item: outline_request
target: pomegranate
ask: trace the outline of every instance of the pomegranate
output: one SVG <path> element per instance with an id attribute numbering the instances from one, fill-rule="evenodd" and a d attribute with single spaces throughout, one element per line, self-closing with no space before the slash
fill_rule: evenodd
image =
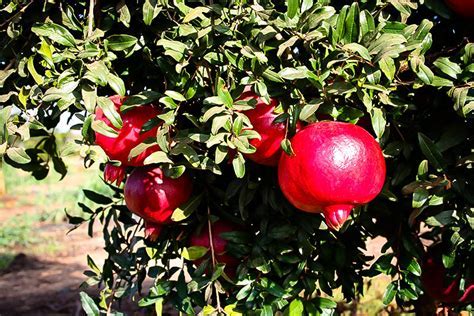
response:
<path id="1" fill-rule="evenodd" d="M 211 225 L 212 233 L 212 238 L 215 256 L 217 263 L 226 263 L 226 271 L 233 275 L 235 274 L 235 269 L 239 263 L 239 261 L 237 258 L 233 257 L 226 253 L 226 248 L 228 241 L 221 237 L 221 234 L 238 230 L 238 228 L 232 223 L 220 220 Z M 199 246 L 204 247 L 210 249 L 210 245 L 209 230 L 207 224 L 198 235 L 193 235 L 190 240 L 190 246 Z M 202 261 L 202 259 L 198 259 L 195 263 L 200 264 Z M 209 250 L 206 255 L 210 257 L 212 252 Z"/>
<path id="2" fill-rule="evenodd" d="M 125 98 L 115 95 L 110 98 L 122 118 L 123 124 L 122 128 L 119 130 L 115 128 L 103 112 L 101 108 L 97 108 L 96 113 L 96 120 L 102 121 L 110 127 L 118 131 L 118 137 L 114 138 L 95 132 L 96 144 L 100 146 L 111 160 L 115 160 L 120 162 L 121 166 L 116 166 L 110 163 L 107 164 L 104 173 L 104 178 L 107 182 L 120 184 L 123 180 L 125 175 L 125 168 L 128 166 L 142 166 L 145 159 L 152 153 L 160 149 L 157 145 L 149 147 L 140 154 L 134 157 L 129 160 L 130 151 L 135 147 L 150 137 L 156 137 L 158 127 L 155 127 L 143 133 L 140 132 L 144 124 L 157 116 L 160 112 L 156 107 L 149 105 L 136 107 L 124 113 L 120 113 L 120 108 Z"/>
<path id="3" fill-rule="evenodd" d="M 474 17 L 474 1 L 472 0 L 445 0 L 446 4 L 457 14 L 459 15 L 467 18 Z"/>
<path id="4" fill-rule="evenodd" d="M 384 183 L 386 170 L 384 158 L 379 145 L 371 135 L 364 129 L 354 124 L 328 121 L 324 121 L 309 125 L 297 133 L 292 140 L 294 155 L 281 155 L 278 170 L 279 185 L 283 193 L 292 205 L 301 210 L 314 213 L 323 212 L 328 227 L 337 230 L 341 227 L 355 206 L 368 203 L 378 195 Z"/>
<path id="5" fill-rule="evenodd" d="M 148 228 L 149 235 L 156 235 L 159 233 L 160 225 L 170 222 L 170 218 L 174 210 L 182 204 L 188 201 L 192 193 L 192 181 L 187 175 L 183 175 L 177 179 L 173 179 L 165 176 L 162 170 L 158 166 L 149 165 L 151 166 L 139 167 L 134 169 L 129 176 L 125 184 L 124 193 L 126 205 L 131 211 L 144 219 Z"/>
<path id="6" fill-rule="evenodd" d="M 256 148 L 256 152 L 252 154 L 248 154 L 247 157 L 257 163 L 268 166 L 277 166 L 282 150 L 280 145 L 286 134 L 286 123 L 274 123 L 275 118 L 279 115 L 274 113 L 276 106 L 278 106 L 278 101 L 274 99 L 270 99 L 270 104 L 266 104 L 261 98 L 249 89 L 248 87 L 240 97 L 239 100 L 247 101 L 253 99 L 257 101 L 255 108 L 244 112 L 252 124 L 254 130 L 260 134 L 261 138 L 250 140 L 250 144 Z M 301 127 L 298 122 L 297 130 Z"/>
<path id="7" fill-rule="evenodd" d="M 162 224 L 158 224 L 151 222 L 145 222 L 145 238 L 147 238 L 151 240 L 151 241 L 155 241 L 159 236 L 162 229 Z"/>
<path id="8" fill-rule="evenodd" d="M 474 302 L 474 280 L 468 280 L 466 283 L 464 295 L 460 296 L 460 280 L 459 276 L 453 279 L 448 279 L 446 270 L 442 263 L 442 253 L 439 247 L 436 246 L 428 250 L 424 259 L 421 279 L 424 287 L 428 295 L 432 297 L 436 301 L 452 305 L 461 303 L 462 304 L 466 304 Z"/>

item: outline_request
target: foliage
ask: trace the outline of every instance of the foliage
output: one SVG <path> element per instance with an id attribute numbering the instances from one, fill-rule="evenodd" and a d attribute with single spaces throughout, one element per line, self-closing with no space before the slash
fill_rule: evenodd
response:
<path id="1" fill-rule="evenodd" d="M 363 277 L 383 273 L 392 276 L 384 297 L 386 305 L 394 299 L 403 308 L 412 308 L 424 291 L 419 280 L 424 249 L 422 239 L 445 244 L 444 265 L 452 271 L 462 271 L 462 280 L 473 279 L 473 235 L 474 221 L 473 154 L 474 62 L 473 25 L 452 14 L 439 0 L 421 1 L 386 0 L 353 2 L 320 0 L 256 1 L 99 1 L 95 7 L 84 1 L 34 1 L 12 0 L 1 6 L 0 101 L 0 149 L 4 162 L 32 173 L 37 180 L 47 177 L 51 165 L 62 177 L 68 172 L 62 157 L 76 149 L 83 155 L 86 168 L 103 157 L 94 143 L 94 131 L 109 133 L 101 124 L 92 124 L 95 107 L 108 108 L 107 95 L 130 95 L 122 109 L 155 101 L 163 110 L 154 124 L 161 124 L 155 140 L 163 152 L 146 162 L 159 164 L 173 176 L 189 171 L 198 185 L 194 202 L 175 212 L 175 223 L 167 225 L 156 242 L 145 240 L 139 231 L 143 225 L 124 206 L 122 188 L 113 187 L 110 195 L 87 191 L 86 196 L 97 204 L 96 209 L 80 204 L 87 217 L 70 217 L 71 224 L 89 223 L 101 221 L 108 257 L 101 268 L 90 258 L 87 285 L 100 285 L 102 292 L 97 307 L 91 297 L 81 297 L 90 314 L 109 309 L 110 302 L 141 293 L 145 277 L 153 278 L 153 286 L 138 305 L 160 312 L 165 302 L 190 315 L 198 305 L 206 315 L 221 307 L 227 314 L 238 312 L 273 315 L 278 309 L 288 314 L 330 314 L 337 304 L 328 297 L 340 287 L 347 301 L 363 294 Z M 288 204 L 277 187 L 276 170 L 253 164 L 244 157 L 255 150 L 248 141 L 257 136 L 244 113 L 253 104 L 236 101 L 245 86 L 250 86 L 265 99 L 277 98 L 281 105 L 279 121 L 286 122 L 290 139 L 297 119 L 310 123 L 325 118 L 367 125 L 382 146 L 388 165 L 386 186 L 374 203 L 360 207 L 340 232 L 329 232 L 320 215 L 301 213 Z M 182 265 L 171 264 L 186 248 L 190 234 L 208 221 L 208 211 L 213 218 L 223 218 L 241 225 L 243 231 L 229 234 L 229 253 L 241 259 L 235 283 L 222 273 L 222 266 L 212 267 L 212 273 L 206 273 L 207 260 L 199 268 L 186 259 Z M 59 150 L 54 133 L 61 115 L 81 121 L 73 127 L 81 132 L 82 139 Z M 378 236 L 387 237 L 382 256 L 370 268 L 363 251 L 366 239 Z M 21 145 L 33 137 L 36 141 L 33 147 Z"/>

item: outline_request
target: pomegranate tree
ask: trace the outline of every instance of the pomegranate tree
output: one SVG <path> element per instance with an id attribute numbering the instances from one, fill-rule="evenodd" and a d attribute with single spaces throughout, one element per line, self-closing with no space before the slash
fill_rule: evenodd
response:
<path id="1" fill-rule="evenodd" d="M 75 227 L 84 222 L 91 234 L 103 233 L 106 255 L 99 265 L 89 258 L 86 284 L 100 287 L 100 294 L 90 297 L 81 293 L 82 304 L 90 314 L 118 315 L 123 307 L 137 302 L 144 315 L 170 309 L 185 315 L 202 314 L 310 315 L 342 313 L 382 313 L 403 314 L 418 308 L 429 289 L 421 281 L 427 275 L 446 274 L 446 284 L 432 277 L 435 287 L 465 288 L 472 281 L 474 180 L 474 51 L 471 0 L 442 0 L 318 1 L 314 0 L 194 1 L 57 1 L 5 0 L 0 6 L 0 152 L 4 163 L 31 173 L 39 181 L 55 170 L 65 177 L 70 154 L 83 158 L 85 167 L 96 168 L 104 153 L 108 155 L 104 180 L 122 185 L 99 184 L 83 193 L 88 200 L 66 214 Z M 373 298 L 385 311 L 364 310 L 366 279 L 385 273 L 386 292 Z M 424 260 L 424 241 L 442 244 L 451 254 L 443 256 L 447 269 L 431 270 Z M 460 293 L 442 290 L 438 301 L 448 301 L 453 312 L 474 308 Z M 228 244 L 220 230 L 223 223 L 235 223 L 242 230 L 227 234 Z M 226 274 L 236 270 L 231 282 L 223 276 L 220 263 L 226 263 Z M 65 123 L 72 123 L 74 132 L 64 136 Z M 208 250 L 201 262 L 189 260 Z M 351 211 L 355 220 L 344 225 Z M 208 222 L 214 233 L 209 243 Z M 6 314 L 26 314 L 15 309 Z"/>
<path id="2" fill-rule="evenodd" d="M 110 160 L 118 162 L 121 165 L 117 166 L 110 162 L 106 164 L 104 175 L 105 180 L 112 183 L 116 182 L 118 186 L 123 180 L 125 176 L 125 170 L 127 166 L 143 166 L 144 160 L 152 153 L 159 150 L 159 145 L 154 145 L 149 147 L 136 156 L 130 157 L 131 150 L 148 139 L 156 136 L 158 126 L 156 126 L 143 132 L 142 129 L 146 123 L 155 118 L 160 112 L 157 107 L 150 105 L 146 105 L 134 107 L 122 114 L 121 107 L 125 98 L 117 95 L 110 97 L 110 98 L 121 117 L 123 124 L 121 128 L 117 129 L 106 116 L 101 108 L 97 107 L 95 119 L 103 122 L 118 133 L 116 137 L 112 137 L 104 135 L 98 132 L 95 133 L 95 141 L 106 153 Z"/>
<path id="3" fill-rule="evenodd" d="M 333 229 L 339 229 L 346 220 L 352 209 L 356 206 L 368 203 L 379 194 L 383 186 L 385 178 L 385 161 L 379 145 L 369 133 L 359 126 L 347 123 L 324 121 L 307 126 L 292 138 L 293 155 L 282 155 L 278 166 L 278 176 L 280 187 L 284 195 L 296 208 L 308 212 L 323 212 L 327 225 Z"/>

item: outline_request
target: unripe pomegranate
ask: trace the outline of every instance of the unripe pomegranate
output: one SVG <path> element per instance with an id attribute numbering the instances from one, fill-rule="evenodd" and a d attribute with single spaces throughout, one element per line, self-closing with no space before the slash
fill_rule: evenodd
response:
<path id="1" fill-rule="evenodd" d="M 249 119 L 253 127 L 253 129 L 259 133 L 261 137 L 260 139 L 254 139 L 250 140 L 250 144 L 256 148 L 256 153 L 245 155 L 250 159 L 259 164 L 270 166 L 275 166 L 278 164 L 279 158 L 282 152 L 281 143 L 286 134 L 286 127 L 285 123 L 273 123 L 278 114 L 274 113 L 276 106 L 278 106 L 278 101 L 274 99 L 270 99 L 270 104 L 266 104 L 260 97 L 249 89 L 246 89 L 239 99 L 245 101 L 255 99 L 257 103 L 256 102 L 255 108 L 244 112 Z M 297 130 L 301 127 L 298 122 Z"/>
<path id="2" fill-rule="evenodd" d="M 228 241 L 220 236 L 222 235 L 220 234 L 239 230 L 234 224 L 221 220 L 219 220 L 211 225 L 212 237 L 213 244 L 215 257 L 217 263 L 226 263 L 226 272 L 230 272 L 231 276 L 235 273 L 235 269 L 239 263 L 238 259 L 226 253 L 226 248 Z M 209 250 L 206 255 L 212 260 L 211 256 L 210 243 L 209 230 L 207 224 L 201 231 L 198 235 L 193 235 L 190 240 L 190 246 L 198 246 L 208 248 Z M 196 260 L 197 264 L 201 263 L 203 258 Z"/>
<path id="3" fill-rule="evenodd" d="M 466 304 L 474 302 L 474 280 L 467 280 L 464 293 L 461 297 L 460 294 L 460 278 L 448 279 L 446 270 L 442 263 L 442 253 L 439 247 L 436 246 L 428 251 L 425 256 L 422 268 L 422 274 L 421 278 L 424 288 L 429 296 L 430 296 L 435 300 L 442 303 L 454 305 L 457 304 Z"/>
<path id="4" fill-rule="evenodd" d="M 459 15 L 467 18 L 474 17 L 474 1 L 472 0 L 445 0 L 446 4 L 457 14 Z"/>
<path id="5" fill-rule="evenodd" d="M 175 209 L 184 203 L 188 201 L 192 193 L 192 181 L 187 175 L 183 175 L 177 179 L 173 179 L 165 176 L 163 171 L 157 166 L 149 165 L 151 166 L 139 167 L 134 169 L 126 180 L 124 191 L 125 203 L 131 211 L 144 219 L 150 229 L 153 223 L 155 227 L 169 222 L 172 214 Z"/>
<path id="6" fill-rule="evenodd" d="M 304 211 L 316 213 L 323 212 L 327 225 L 332 229 L 338 230 L 343 224 L 355 206 L 368 203 L 378 195 L 384 184 L 386 170 L 384 158 L 379 145 L 367 131 L 356 125 L 348 123 L 323 121 L 309 125 L 297 133 L 292 140 L 293 156 L 283 154 L 280 159 L 278 170 L 279 185 L 286 198 L 297 208 Z"/>
<path id="7" fill-rule="evenodd" d="M 117 95 L 110 97 L 120 115 L 123 122 L 123 126 L 120 130 L 115 127 L 104 114 L 101 108 L 97 108 L 96 113 L 96 120 L 102 121 L 110 127 L 114 129 L 118 132 L 118 136 L 114 138 L 95 132 L 96 144 L 100 146 L 111 160 L 121 161 L 121 166 L 117 166 L 107 163 L 104 174 L 104 179 L 109 183 L 117 182 L 118 186 L 122 182 L 125 175 L 125 168 L 128 166 L 142 166 L 145 159 L 152 153 L 160 149 L 157 145 L 149 147 L 140 154 L 134 157 L 129 160 L 130 151 L 135 147 L 150 137 L 156 137 L 158 127 L 155 127 L 143 133 L 140 132 L 144 124 L 157 116 L 160 112 L 156 107 L 149 105 L 135 107 L 124 113 L 120 113 L 120 108 L 124 100 L 124 98 Z"/>

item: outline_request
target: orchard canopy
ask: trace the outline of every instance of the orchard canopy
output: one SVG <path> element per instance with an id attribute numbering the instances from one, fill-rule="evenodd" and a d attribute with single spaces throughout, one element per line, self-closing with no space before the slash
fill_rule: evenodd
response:
<path id="1" fill-rule="evenodd" d="M 31 173 L 32 178 L 43 179 L 53 172 L 66 176 L 65 156 L 81 155 L 85 168 L 99 165 L 110 188 L 110 195 L 85 189 L 86 196 L 97 205 L 93 209 L 81 203 L 82 216 L 68 216 L 70 223 L 102 231 L 108 256 L 100 265 L 89 256 L 84 285 L 100 289 L 100 296 L 80 295 L 87 315 L 120 315 L 120 300 L 131 300 L 143 308 L 161 315 L 164 305 L 185 314 L 273 315 L 280 311 L 287 315 L 332 315 L 339 302 L 356 302 L 364 293 L 364 279 L 383 274 L 390 276 L 382 301 L 400 310 L 432 315 L 439 305 L 455 310 L 471 310 L 474 299 L 474 9 L 473 0 L 340 0 L 218 0 L 200 1 L 170 0 L 76 0 L 0 0 L 0 152 L 4 163 Z M 55 134 L 67 124 L 77 136 L 64 147 L 58 145 Z M 365 252 L 367 239 L 384 238 L 380 257 L 374 258 Z M 333 172 L 333 164 L 347 168 L 346 172 Z M 338 151 L 345 159 L 325 159 Z M 337 133 L 344 141 L 326 142 Z"/>

